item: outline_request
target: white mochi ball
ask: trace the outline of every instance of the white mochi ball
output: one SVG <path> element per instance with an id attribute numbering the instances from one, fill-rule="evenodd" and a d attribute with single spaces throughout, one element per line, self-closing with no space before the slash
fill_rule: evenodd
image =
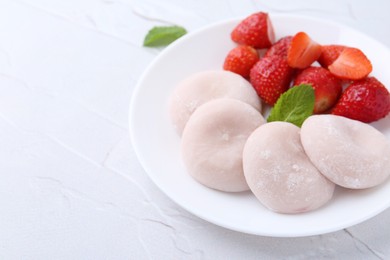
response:
<path id="1" fill-rule="evenodd" d="M 260 202 L 266 207 L 273 211 L 281 213 L 298 213 L 310 211 L 319 208 L 331 199 L 334 191 L 335 185 L 323 176 L 311 162 L 305 153 L 300 140 L 300 129 L 295 125 L 285 122 L 272 122 L 263 125 L 258 128 L 250 135 L 245 146 L 243 154 L 243 164 L 245 177 L 250 188 Z"/>
<path id="2" fill-rule="evenodd" d="M 320 170 L 322 174 L 335 183 L 346 188 L 357 189 L 369 188 L 381 184 L 386 180 L 390 174 L 390 141 L 379 131 L 370 125 L 362 122 L 335 115 L 317 115 L 309 117 L 303 124 L 301 131 L 301 138 L 304 149 L 314 165 Z"/>
<path id="3" fill-rule="evenodd" d="M 256 109 L 244 102 L 233 99 L 229 99 L 223 98 L 210 101 L 202 105 L 193 113 L 185 127 L 182 135 L 181 150 L 184 163 L 188 172 L 195 180 L 208 187 L 219 190 L 229 192 L 237 192 L 244 191 L 249 189 L 243 173 L 242 160 L 242 154 L 244 145 L 248 137 L 257 127 L 265 122 L 264 118 Z"/>
<path id="4" fill-rule="evenodd" d="M 259 111 L 261 110 L 261 101 L 253 87 L 249 82 L 239 75 L 228 71 L 208 71 L 200 72 L 190 76 L 179 83 L 173 93 L 169 102 L 169 108 L 171 120 L 178 134 L 181 135 L 185 125 L 193 112 L 201 105 L 208 101 L 218 98 L 231 98 L 239 100 L 249 104 Z"/>

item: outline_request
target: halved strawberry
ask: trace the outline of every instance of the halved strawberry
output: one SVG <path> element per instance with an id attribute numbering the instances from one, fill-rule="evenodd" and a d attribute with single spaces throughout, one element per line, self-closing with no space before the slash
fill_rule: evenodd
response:
<path id="1" fill-rule="evenodd" d="M 272 24 L 267 13 L 262 12 L 258 12 L 251 15 L 246 18 L 239 23 L 234 29 L 231 34 L 231 37 L 233 41 L 239 44 L 248 45 L 258 49 L 266 48 L 270 47 L 273 43 L 275 38 Z"/>
<path id="2" fill-rule="evenodd" d="M 224 62 L 223 69 L 226 70 L 231 71 L 240 75 L 245 78 L 249 78 L 250 70 L 259 59 L 259 56 L 257 52 L 253 47 L 241 45 L 234 48 L 230 51 L 226 57 Z"/>
<path id="3" fill-rule="evenodd" d="M 286 36 L 280 39 L 267 50 L 264 56 L 270 56 L 275 55 L 280 56 L 287 59 L 287 54 L 293 37 L 291 36 Z"/>
<path id="4" fill-rule="evenodd" d="M 372 70 L 372 65 L 369 59 L 365 55 L 362 51 L 356 48 L 346 47 L 340 54 L 336 60 L 332 64 L 328 66 L 329 71 L 334 75 L 342 79 L 353 80 L 357 80 L 365 78 Z"/>
<path id="5" fill-rule="evenodd" d="M 282 94 L 288 89 L 291 81 L 294 70 L 288 65 L 287 60 L 279 56 L 273 55 L 275 56 L 270 56 L 261 58 L 254 66 L 251 70 L 250 75 L 250 81 L 257 93 L 266 103 L 270 105 L 274 105 L 274 104 L 280 96 Z"/>
<path id="6" fill-rule="evenodd" d="M 346 46 L 340 45 L 323 45 L 321 49 L 321 55 L 318 60 L 318 61 L 324 68 L 328 68 L 328 66 L 332 64 L 339 56 L 342 51 L 346 48 Z"/>
<path id="7" fill-rule="evenodd" d="M 311 85 L 315 91 L 315 98 L 314 113 L 318 114 L 326 111 L 333 107 L 337 101 L 342 91 L 342 85 L 341 80 L 331 74 L 327 69 L 320 67 L 309 67 L 300 72 L 297 76 L 294 81 L 294 85 L 307 84 Z"/>
<path id="8" fill-rule="evenodd" d="M 346 88 L 333 110 L 332 114 L 338 115 L 368 123 L 379 120 L 387 115 L 390 111 L 390 96 L 389 92 L 383 84 L 374 77 L 368 77 L 358 81 L 356 81 Z"/>
<path id="9" fill-rule="evenodd" d="M 302 32 L 298 32 L 293 38 L 287 55 L 287 60 L 290 67 L 302 69 L 308 67 L 321 56 L 321 45 L 316 42 L 309 37 L 306 33 Z"/>

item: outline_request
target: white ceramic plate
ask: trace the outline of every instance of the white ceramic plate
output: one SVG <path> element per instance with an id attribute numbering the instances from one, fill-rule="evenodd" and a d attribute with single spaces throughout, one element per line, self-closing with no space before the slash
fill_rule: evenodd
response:
<path id="1" fill-rule="evenodd" d="M 250 192 L 235 194 L 224 193 L 207 188 L 194 181 L 186 172 L 180 156 L 180 140 L 171 125 L 167 110 L 167 101 L 177 83 L 193 73 L 211 69 L 221 69 L 226 53 L 236 45 L 230 39 L 230 32 L 240 19 L 236 19 L 212 25 L 187 35 L 170 45 L 159 55 L 142 76 L 133 94 L 130 110 L 130 133 L 135 151 L 144 169 L 157 186 L 176 203 L 190 212 L 205 220 L 229 229 L 257 235 L 284 237 L 306 236 L 326 233 L 342 229 L 366 220 L 381 212 L 390 206 L 390 181 L 373 189 L 355 191 L 338 188 L 332 200 L 325 206 L 313 212 L 294 215 L 286 215 L 274 213 L 263 207 Z M 382 81 L 386 86 L 390 86 L 390 75 L 389 71 L 390 51 L 380 43 L 359 32 L 347 27 L 317 19 L 293 16 L 270 15 L 278 39 L 283 36 L 292 35 L 299 31 L 304 31 L 320 44 L 342 44 L 358 47 L 369 57 L 373 64 L 374 70 L 372 74 Z M 373 124 L 390 138 L 390 117 Z"/>

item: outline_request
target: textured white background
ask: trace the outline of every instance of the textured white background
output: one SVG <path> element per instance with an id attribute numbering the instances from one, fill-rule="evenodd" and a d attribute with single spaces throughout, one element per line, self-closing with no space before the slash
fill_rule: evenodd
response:
<path id="1" fill-rule="evenodd" d="M 153 25 L 180 24 L 190 31 L 220 20 L 249 14 L 259 10 L 277 13 L 303 14 L 333 20 L 360 30 L 390 47 L 390 1 L 316 0 L 283 1 L 227 0 L 216 1 L 176 0 L 163 1 L 153 0 L 0 0 L 0 259 L 279 259 L 333 258 L 344 259 L 390 259 L 390 209 L 357 226 L 329 234 L 295 239 L 259 237 L 233 232 L 208 223 L 186 212 L 169 200 L 148 178 L 138 162 L 129 139 L 128 126 L 128 108 L 133 89 L 140 75 L 162 49 L 142 48 L 143 36 Z"/>

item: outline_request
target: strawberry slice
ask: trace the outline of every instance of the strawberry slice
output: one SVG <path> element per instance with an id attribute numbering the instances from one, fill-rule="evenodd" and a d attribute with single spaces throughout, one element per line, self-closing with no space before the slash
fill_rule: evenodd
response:
<path id="1" fill-rule="evenodd" d="M 309 37 L 306 33 L 302 32 L 298 32 L 293 38 L 287 55 L 287 60 L 290 67 L 295 68 L 303 69 L 309 66 L 320 57 L 321 53 L 321 45 L 316 42 Z"/>
<path id="2" fill-rule="evenodd" d="M 279 56 L 274 55 L 272 56 L 264 57 L 259 60 L 254 66 L 251 70 L 250 75 L 250 81 L 257 93 L 267 104 L 272 105 L 277 101 L 281 94 L 283 94 L 289 87 L 292 77 L 294 70 L 288 66 L 287 60 Z"/>
<path id="3" fill-rule="evenodd" d="M 313 88 L 315 92 L 315 99 L 314 112 L 315 114 L 322 113 L 328 110 L 335 105 L 342 91 L 342 84 L 341 80 L 331 74 L 327 69 L 320 67 L 309 67 L 300 72 L 296 77 L 294 81 L 294 85 L 306 84 L 310 84 Z"/>
<path id="4" fill-rule="evenodd" d="M 365 78 L 372 70 L 372 65 L 370 61 L 362 51 L 356 48 L 346 47 L 340 54 L 336 60 L 332 64 L 328 66 L 329 71 L 334 75 L 342 79 L 353 80 L 357 80 Z"/>
<path id="5" fill-rule="evenodd" d="M 273 27 L 268 15 L 269 13 L 259 12 L 253 14 L 249 16 L 243 20 L 235 27 L 231 33 L 231 37 L 233 41 L 239 44 L 252 46 L 252 47 L 261 49 L 270 47 L 273 43 L 275 39 Z"/>
<path id="6" fill-rule="evenodd" d="M 286 36 L 282 38 L 281 38 L 266 51 L 265 56 L 270 56 L 275 55 L 280 56 L 287 59 L 287 54 L 293 37 L 291 36 Z"/>
<path id="7" fill-rule="evenodd" d="M 339 45 L 323 45 L 321 55 L 318 60 L 322 67 L 326 68 L 330 65 L 338 58 L 340 54 L 346 47 L 347 46 Z"/>
<path id="8" fill-rule="evenodd" d="M 379 120 L 389 114 L 390 110 L 390 96 L 389 92 L 383 84 L 374 77 L 368 77 L 354 82 L 346 88 L 333 110 L 332 114 L 338 115 L 368 123 Z"/>
<path id="9" fill-rule="evenodd" d="M 245 78 L 249 78 L 250 70 L 259 59 L 259 56 L 257 52 L 253 47 L 241 45 L 232 49 L 228 54 L 225 59 L 223 67 L 224 70 L 227 70 L 238 74 Z"/>

